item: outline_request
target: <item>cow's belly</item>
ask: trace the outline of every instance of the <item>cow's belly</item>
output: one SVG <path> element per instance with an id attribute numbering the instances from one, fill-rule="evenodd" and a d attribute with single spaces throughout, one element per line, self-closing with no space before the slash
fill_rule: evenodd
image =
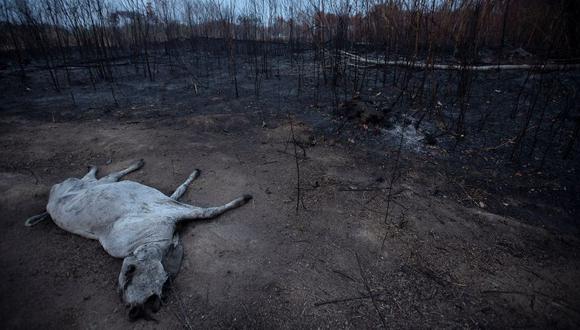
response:
<path id="1" fill-rule="evenodd" d="M 116 221 L 128 215 L 135 214 L 145 217 L 155 212 L 155 208 L 164 204 L 171 199 L 155 189 L 130 181 L 101 184 L 97 182 L 88 182 L 77 179 L 69 179 L 51 189 L 47 210 L 56 224 L 64 230 L 92 239 L 97 239 L 108 232 Z"/>

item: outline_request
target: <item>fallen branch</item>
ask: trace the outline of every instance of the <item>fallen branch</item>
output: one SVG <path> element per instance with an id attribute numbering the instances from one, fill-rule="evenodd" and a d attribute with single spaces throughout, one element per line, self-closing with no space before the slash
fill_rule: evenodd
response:
<path id="1" fill-rule="evenodd" d="M 342 54 L 359 63 L 365 64 L 366 69 L 370 66 L 398 66 L 419 69 L 450 70 L 488 71 L 505 70 L 527 70 L 550 71 L 580 69 L 580 64 L 508 64 L 486 65 L 471 65 L 449 64 L 434 64 L 412 61 L 400 60 L 392 61 L 367 59 L 357 55 L 343 51 L 341 51 Z M 351 66 L 360 66 L 360 64 L 348 64 Z"/>
<path id="2" fill-rule="evenodd" d="M 375 187 L 363 188 L 348 187 L 346 188 L 339 188 L 338 191 L 349 192 L 356 192 L 375 191 L 383 191 L 388 188 Z"/>
<path id="3" fill-rule="evenodd" d="M 374 294 L 373 296 L 365 295 L 356 297 L 342 298 L 324 301 L 319 302 L 315 303 L 314 304 L 315 307 L 323 306 L 323 305 L 339 303 L 365 299 L 373 298 L 379 296 L 379 294 Z"/>
<path id="4" fill-rule="evenodd" d="M 516 138 L 514 137 L 515 138 L 510 138 L 496 146 L 492 147 L 483 148 L 483 150 L 487 152 L 497 150 L 510 144 L 512 144 L 514 143 Z"/>
<path id="5" fill-rule="evenodd" d="M 485 290 L 480 292 L 483 294 L 500 294 L 515 295 L 519 295 L 531 297 L 538 296 L 543 298 L 549 301 L 553 304 L 576 313 L 576 314 L 580 315 L 580 310 L 573 306 L 574 305 L 563 299 L 551 296 L 538 291 L 533 291 L 533 293 L 528 293 L 519 291 L 501 290 Z"/>
<path id="6" fill-rule="evenodd" d="M 103 66 L 125 66 L 133 64 L 130 62 L 113 63 L 109 62 L 105 62 L 103 63 L 94 63 L 78 64 L 58 65 L 52 66 L 54 67 L 39 65 L 35 65 L 34 67 L 38 69 L 44 70 L 55 69 L 66 69 L 73 70 L 91 68 L 97 68 Z"/>

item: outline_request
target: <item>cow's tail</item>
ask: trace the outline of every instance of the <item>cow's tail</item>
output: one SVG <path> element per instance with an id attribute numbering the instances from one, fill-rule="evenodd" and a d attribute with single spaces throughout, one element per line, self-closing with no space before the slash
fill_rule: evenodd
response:
<path id="1" fill-rule="evenodd" d="M 24 226 L 30 227 L 35 225 L 50 218 L 50 216 L 48 212 L 44 212 L 44 213 L 33 216 L 27 219 L 24 224 L 26 225 Z"/>

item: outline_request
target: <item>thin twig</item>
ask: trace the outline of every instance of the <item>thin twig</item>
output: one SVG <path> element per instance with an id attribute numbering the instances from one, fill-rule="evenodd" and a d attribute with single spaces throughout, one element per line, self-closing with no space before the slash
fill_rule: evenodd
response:
<path id="1" fill-rule="evenodd" d="M 387 206 L 384 218 L 384 224 L 387 225 L 390 211 L 391 203 L 393 200 L 393 187 L 395 183 L 399 176 L 399 172 L 400 158 L 402 151 L 403 142 L 404 138 L 404 124 L 401 127 L 401 133 L 398 150 L 397 151 L 397 155 L 396 159 L 389 184 L 388 190 L 387 202 Z M 382 240 L 381 249 L 382 251 L 384 248 L 386 239 L 388 235 L 388 230 L 386 230 Z"/>
<path id="2" fill-rule="evenodd" d="M 186 310 L 180 295 L 178 291 L 173 287 L 172 293 L 174 294 L 178 303 L 179 311 L 181 315 L 182 319 L 181 318 L 177 316 L 177 312 L 175 313 L 177 318 L 182 322 L 182 326 L 187 329 L 193 329 L 192 325 L 191 324 Z"/>
<path id="3" fill-rule="evenodd" d="M 295 137 L 293 126 L 293 121 L 290 117 L 291 136 L 293 144 L 294 155 L 296 168 L 297 181 L 296 186 L 297 193 L 296 206 L 296 212 L 298 212 L 300 204 L 300 202 L 305 209 L 303 202 L 301 198 L 300 176 L 300 171 L 299 160 L 297 150 L 297 143 Z"/>
<path id="4" fill-rule="evenodd" d="M 371 299 L 373 305 L 377 313 L 384 328 L 387 329 L 386 321 L 385 320 L 381 313 L 374 296 L 368 283 L 366 276 L 364 275 L 364 271 L 362 267 L 358 253 L 355 253 L 359 269 L 360 275 L 363 281 L 364 286 L 368 293 L 368 295 Z"/>

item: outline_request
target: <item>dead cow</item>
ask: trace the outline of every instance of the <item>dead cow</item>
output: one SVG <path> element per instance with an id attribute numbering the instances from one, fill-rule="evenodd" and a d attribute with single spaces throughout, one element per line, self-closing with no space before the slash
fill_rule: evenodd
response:
<path id="1" fill-rule="evenodd" d="M 103 247 L 111 256 L 124 259 L 118 281 L 120 295 L 129 308 L 129 318 L 136 319 L 141 317 L 150 318 L 150 312 L 156 312 L 160 307 L 162 290 L 168 279 L 176 275 L 180 268 L 183 252 L 176 229 L 177 224 L 184 221 L 198 219 L 209 219 L 247 203 L 252 197 L 246 194 L 222 206 L 205 208 L 188 205 L 177 200 L 185 193 L 187 186 L 200 174 L 199 170 L 195 170 L 175 191 L 169 198 L 158 190 L 132 181 L 118 181 L 121 177 L 142 167 L 145 163 L 141 160 L 124 170 L 112 173 L 100 179 L 96 178 L 97 168 L 93 166 L 82 179 L 70 178 L 52 187 L 47 206 L 47 212 L 30 218 L 26 221 L 25 226 L 32 226 L 50 217 L 62 229 L 87 238 L 99 240 Z"/>

